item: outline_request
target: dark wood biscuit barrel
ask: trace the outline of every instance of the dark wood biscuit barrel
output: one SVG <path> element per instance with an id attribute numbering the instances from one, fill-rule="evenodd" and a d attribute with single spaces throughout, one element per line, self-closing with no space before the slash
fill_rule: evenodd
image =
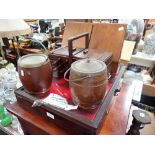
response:
<path id="1" fill-rule="evenodd" d="M 52 80 L 52 68 L 49 60 L 47 56 L 43 54 L 29 54 L 24 56 L 20 58 L 19 57 L 18 64 L 18 70 L 20 79 L 24 87 L 24 88 L 28 93 L 37 95 L 44 94 L 48 92 L 50 88 Z"/>

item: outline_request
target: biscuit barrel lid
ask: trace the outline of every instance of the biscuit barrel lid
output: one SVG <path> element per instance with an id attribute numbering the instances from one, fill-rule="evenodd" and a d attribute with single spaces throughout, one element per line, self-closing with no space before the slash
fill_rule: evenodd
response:
<path id="1" fill-rule="evenodd" d="M 76 62 L 72 63 L 71 67 L 71 71 L 73 71 L 77 73 L 90 74 L 99 74 L 106 71 L 107 69 L 107 68 L 106 64 L 102 61 L 95 59 L 81 59 L 83 60 L 74 61 Z"/>
<path id="2" fill-rule="evenodd" d="M 30 54 L 23 56 L 19 58 L 18 62 L 18 66 L 25 68 L 29 68 L 38 67 L 43 65 L 47 63 L 48 57 L 44 54 Z"/>

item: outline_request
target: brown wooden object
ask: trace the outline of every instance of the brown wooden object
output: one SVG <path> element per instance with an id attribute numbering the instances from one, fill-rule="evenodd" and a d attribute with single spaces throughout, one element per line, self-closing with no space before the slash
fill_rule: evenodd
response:
<path id="1" fill-rule="evenodd" d="M 73 41 L 74 41 L 80 38 L 85 37 L 85 49 L 87 49 L 89 44 L 89 33 L 85 32 L 86 33 L 83 33 L 79 35 L 72 37 L 71 36 L 68 40 L 68 44 L 69 58 L 69 66 L 71 66 L 71 64 L 73 61 Z"/>
<path id="2" fill-rule="evenodd" d="M 57 68 L 58 72 L 60 72 L 65 73 L 62 70 L 55 67 L 56 62 L 54 61 L 59 61 L 58 65 L 60 66 L 64 69 L 67 65 L 67 63 L 69 64 L 68 67 L 69 67 L 72 61 L 71 60 L 73 57 L 73 61 L 78 60 L 76 59 L 88 58 L 88 57 L 102 60 L 103 56 L 105 52 L 109 52 L 113 57 L 111 61 L 108 65 L 108 70 L 112 73 L 116 73 L 117 71 L 120 57 L 124 39 L 126 25 L 120 24 L 95 24 L 91 25 L 92 30 L 88 29 L 89 26 L 84 24 L 91 24 L 89 23 L 67 23 L 65 32 L 63 37 L 68 39 L 68 44 L 65 43 L 65 47 L 63 47 L 52 52 L 49 55 L 51 62 L 54 62 L 53 68 Z M 81 38 L 76 37 L 84 30 L 86 31 L 83 33 L 89 33 L 90 39 L 88 49 L 86 49 L 86 40 L 89 40 L 87 36 L 85 39 L 80 46 L 76 44 L 77 45 L 73 44 L 75 43 L 81 39 Z M 74 42 L 72 41 L 73 36 L 69 40 L 69 35 L 67 34 L 76 34 L 77 36 L 75 36 Z M 64 66 L 63 68 L 60 64 L 63 61 Z M 67 58 L 69 59 L 69 63 L 67 61 L 66 57 Z M 75 32 L 75 31 L 79 33 L 72 33 L 70 32 Z M 96 56 L 94 57 L 95 54 L 97 53 L 97 58 Z M 66 58 L 65 59 L 65 61 L 62 60 L 62 59 Z M 110 67 L 111 65 L 110 64 L 112 63 L 112 67 Z"/>
<path id="3" fill-rule="evenodd" d="M 20 79 L 26 91 L 31 94 L 43 94 L 48 92 L 49 91 L 52 80 L 52 67 L 49 60 L 47 56 L 43 54 L 30 54 L 19 58 L 18 63 L 18 70 Z"/>
<path id="4" fill-rule="evenodd" d="M 101 123 L 101 125 L 100 129 L 97 134 L 119 135 L 123 135 L 127 132 L 126 131 L 130 109 L 132 98 L 132 97 L 134 90 L 132 83 L 122 83 L 121 90 L 118 96 L 114 96 L 110 104 L 111 105 L 107 115 L 104 118 Z M 75 133 L 78 129 L 79 128 L 74 128 L 74 132 L 68 126 L 68 129 L 65 129 L 46 119 L 40 116 L 36 115 L 30 111 L 29 111 L 21 106 L 21 103 L 15 102 L 17 103 L 11 104 L 7 104 L 6 107 L 10 112 L 17 116 L 21 124 L 25 134 L 34 134 L 32 135 L 39 134 L 56 134 L 54 135 L 60 134 L 62 135 L 67 134 L 67 135 L 71 134 L 75 134 Z"/>
<path id="5" fill-rule="evenodd" d="M 57 107 L 50 105 L 51 106 L 42 105 L 38 107 L 32 107 L 32 105 L 35 101 L 39 99 L 38 96 L 29 94 L 22 88 L 17 89 L 15 92 L 17 99 L 17 100 L 21 105 L 21 106 L 37 115 L 38 115 L 50 121 L 48 123 L 53 122 L 57 124 L 61 127 L 65 129 L 70 128 L 73 133 L 78 134 L 96 134 L 100 128 L 100 124 L 105 115 L 109 108 L 111 100 L 116 93 L 116 92 L 120 87 L 120 81 L 122 76 L 124 72 L 125 67 L 120 65 L 118 74 L 115 76 L 110 78 L 108 82 L 106 88 L 107 86 L 106 93 L 102 101 L 99 105 L 97 105 L 95 109 L 89 110 L 84 110 L 80 108 L 76 109 L 77 110 L 67 111 Z M 70 93 L 68 83 L 62 79 L 55 80 L 53 79 L 51 90 L 50 92 L 53 93 L 57 94 L 66 98 L 69 104 L 74 105 L 73 100 Z M 50 115 L 54 115 L 54 119 L 49 118 L 47 111 Z M 74 128 L 78 129 L 76 132 Z"/>
<path id="6" fill-rule="evenodd" d="M 119 61 L 124 40 L 125 32 L 126 25 L 120 24 L 95 24 L 94 23 L 89 46 L 90 49 L 96 49 L 96 50 L 112 52 L 113 56 L 113 61 L 115 62 L 119 62 Z"/>
<path id="7" fill-rule="evenodd" d="M 118 65 L 120 58 L 122 49 L 125 36 L 125 32 L 126 26 L 125 24 L 93 24 L 93 28 L 89 45 L 89 49 L 94 49 L 102 51 L 111 52 L 113 56 L 113 60 L 111 70 L 110 72 L 113 73 L 117 72 Z"/>
<path id="8" fill-rule="evenodd" d="M 63 38 L 62 42 L 63 46 L 68 46 L 68 38 L 81 34 L 86 32 L 89 33 L 89 37 L 91 36 L 92 26 L 93 26 L 92 23 L 76 22 L 67 22 L 65 28 L 64 35 L 63 33 Z M 80 39 L 75 41 L 73 45 L 73 47 L 80 48 L 85 48 L 85 42 L 84 38 L 80 38 Z"/>

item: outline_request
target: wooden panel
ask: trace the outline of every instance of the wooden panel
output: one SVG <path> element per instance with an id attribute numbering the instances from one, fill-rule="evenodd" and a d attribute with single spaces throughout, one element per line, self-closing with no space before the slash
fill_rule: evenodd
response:
<path id="1" fill-rule="evenodd" d="M 124 24 L 94 24 L 93 27 L 90 43 L 89 48 L 96 49 L 104 51 L 108 51 L 113 53 L 113 61 L 118 62 L 120 58 L 122 48 L 125 35 L 125 31 L 126 25 Z"/>
<path id="2" fill-rule="evenodd" d="M 125 40 L 123 44 L 123 46 L 121 54 L 121 59 L 120 57 L 121 61 L 126 61 L 128 63 L 130 61 L 135 45 L 135 41 L 129 41 Z"/>
<path id="3" fill-rule="evenodd" d="M 141 92 L 145 95 L 155 97 L 155 85 L 148 84 L 144 84 L 143 87 L 143 92 Z"/>
<path id="4" fill-rule="evenodd" d="M 92 28 L 92 23 L 76 22 L 67 22 L 66 24 L 64 33 L 63 38 L 63 42 L 62 40 L 63 45 L 66 45 L 67 47 L 68 43 L 68 38 L 73 36 L 78 35 L 82 33 L 89 32 L 87 33 L 91 34 Z M 76 40 L 73 45 L 75 47 L 84 48 L 85 46 L 85 42 L 84 38 L 83 38 Z"/>

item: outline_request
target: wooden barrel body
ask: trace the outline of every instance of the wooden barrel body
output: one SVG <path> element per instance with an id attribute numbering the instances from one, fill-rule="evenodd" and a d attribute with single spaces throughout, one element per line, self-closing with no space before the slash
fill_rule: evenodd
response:
<path id="1" fill-rule="evenodd" d="M 106 91 L 107 75 L 107 68 L 104 62 L 97 60 L 92 59 L 86 60 L 88 59 L 84 59 L 75 62 L 72 64 L 70 73 L 69 82 L 72 98 L 75 104 L 82 108 L 87 109 L 91 109 L 95 108 L 98 104 L 100 104 L 104 96 Z"/>
<path id="2" fill-rule="evenodd" d="M 52 80 L 52 69 L 51 65 L 47 56 L 43 54 L 29 54 L 22 57 L 18 60 L 18 70 L 19 76 L 24 88 L 28 93 L 33 94 L 40 95 L 38 94 L 43 94 L 48 92 L 50 88 Z"/>

